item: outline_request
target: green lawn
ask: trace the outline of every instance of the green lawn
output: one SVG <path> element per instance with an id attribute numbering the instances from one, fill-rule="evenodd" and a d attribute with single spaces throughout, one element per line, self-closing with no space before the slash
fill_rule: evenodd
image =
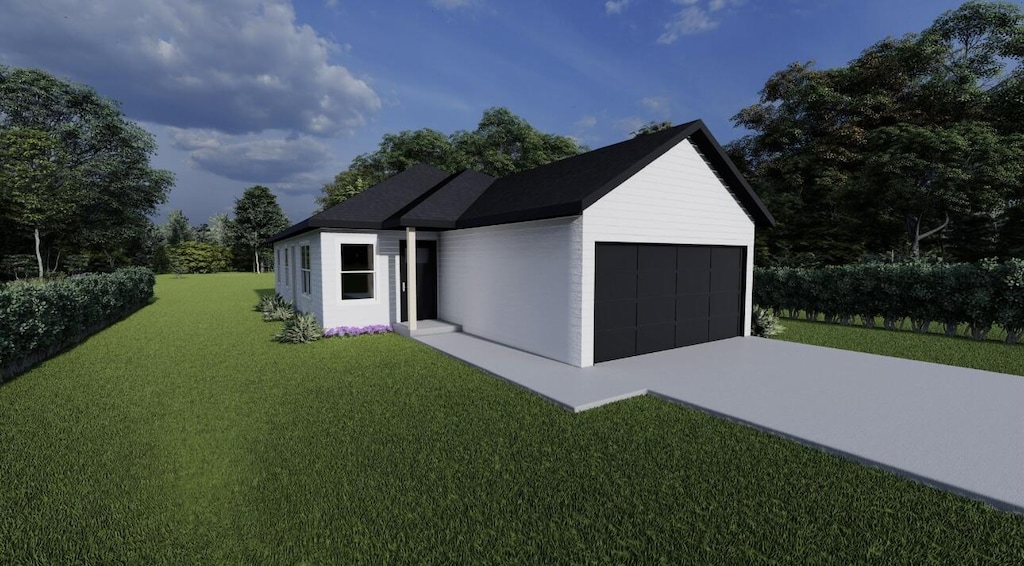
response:
<path id="1" fill-rule="evenodd" d="M 947 337 L 941 334 L 923 334 L 910 331 L 889 331 L 879 328 L 870 329 L 858 326 L 850 326 L 781 318 L 780 322 L 787 329 L 776 338 L 803 343 L 972 368 L 1024 376 L 1024 344 L 1008 344 L 991 340 L 977 341 L 962 337 Z"/>
<path id="2" fill-rule="evenodd" d="M 0 564 L 119 563 L 143 564 L 378 563 L 631 563 L 1016 563 L 1024 563 L 1024 516 L 1006 513 L 735 424 L 645 396 L 574 415 L 520 389 L 395 335 L 324 340 L 310 345 L 283 345 L 270 341 L 277 325 L 264 323 L 250 307 L 272 284 L 272 276 L 222 274 L 158 279 L 156 303 L 0 388 Z"/>

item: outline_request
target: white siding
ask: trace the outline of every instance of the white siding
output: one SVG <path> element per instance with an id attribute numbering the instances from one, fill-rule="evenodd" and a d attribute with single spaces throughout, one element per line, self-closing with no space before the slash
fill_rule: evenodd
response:
<path id="1" fill-rule="evenodd" d="M 397 259 L 398 250 L 395 238 L 390 232 L 320 232 L 322 247 L 319 259 L 322 266 L 322 274 L 318 279 L 322 287 L 322 315 L 320 319 L 325 328 L 341 326 L 364 326 L 391 323 L 391 288 L 390 283 Z M 370 244 L 374 246 L 374 297 L 370 299 L 341 300 L 341 246 L 343 244 Z"/>
<path id="2" fill-rule="evenodd" d="M 746 298 L 747 312 L 744 328 L 748 335 L 752 284 L 754 223 L 691 143 L 684 140 L 584 211 L 582 231 L 582 257 L 580 309 L 581 345 L 580 359 L 584 367 L 593 365 L 594 299 L 594 267 L 596 242 L 623 242 L 745 246 L 747 251 Z"/>
<path id="3" fill-rule="evenodd" d="M 574 217 L 441 232 L 439 247 L 439 318 L 461 325 L 465 332 L 573 365 L 580 365 L 580 329 L 573 321 L 579 319 L 579 260 L 580 218 Z"/>
<path id="4" fill-rule="evenodd" d="M 284 298 L 292 303 L 298 311 L 314 313 L 318 321 L 322 321 L 321 294 L 321 287 L 318 275 L 320 270 L 319 257 L 320 243 L 318 233 L 310 232 L 275 243 L 275 258 L 279 250 L 282 255 L 281 263 L 274 267 L 280 270 L 280 280 L 276 279 L 275 290 Z M 311 275 L 311 291 L 308 295 L 301 292 L 302 279 L 301 270 L 301 249 L 303 245 L 310 245 Z M 290 254 L 285 268 L 284 254 Z"/>

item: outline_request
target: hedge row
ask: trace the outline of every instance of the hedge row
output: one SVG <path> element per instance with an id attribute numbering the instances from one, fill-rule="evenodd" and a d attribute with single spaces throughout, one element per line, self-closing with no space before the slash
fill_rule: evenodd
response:
<path id="1" fill-rule="evenodd" d="M 754 274 L 754 303 L 796 319 L 802 310 L 809 321 L 822 316 L 826 322 L 850 324 L 858 316 L 866 327 L 874 326 L 876 317 L 881 318 L 886 328 L 893 329 L 909 320 L 916 331 L 925 332 L 933 321 L 943 325 L 947 335 L 954 336 L 959 325 L 968 325 L 965 334 L 982 341 L 996 323 L 1006 330 L 1008 343 L 1015 343 L 1024 331 L 1024 260 L 1013 259 L 1001 264 L 989 259 L 976 264 L 877 264 L 834 266 L 816 269 L 806 268 L 756 268 Z"/>
<path id="2" fill-rule="evenodd" d="M 130 267 L 110 273 L 78 275 L 60 279 L 37 282 L 13 282 L 0 287 L 0 381 L 12 376 L 76 343 L 132 313 L 148 303 L 152 297 L 155 277 L 148 268 Z"/>

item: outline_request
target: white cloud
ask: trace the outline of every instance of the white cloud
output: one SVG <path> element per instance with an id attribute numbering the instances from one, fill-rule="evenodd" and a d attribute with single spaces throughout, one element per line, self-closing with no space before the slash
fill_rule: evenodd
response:
<path id="1" fill-rule="evenodd" d="M 707 0 L 705 4 L 703 0 L 673 0 L 675 4 L 686 6 L 683 10 L 676 12 L 664 26 L 665 31 L 658 37 L 657 42 L 665 45 L 673 43 L 682 36 L 692 35 L 716 29 L 720 24 L 719 20 L 713 18 L 711 14 L 721 11 L 730 6 L 737 6 L 743 4 L 746 0 Z"/>
<path id="2" fill-rule="evenodd" d="M 638 130 L 646 124 L 644 120 L 638 117 L 633 116 L 629 117 L 621 118 L 614 121 L 613 125 L 616 130 L 621 131 L 625 135 L 631 134 Z"/>
<path id="3" fill-rule="evenodd" d="M 233 180 L 267 184 L 304 185 L 311 171 L 326 164 L 331 160 L 333 152 L 329 146 L 308 137 L 291 135 L 280 138 L 257 138 L 250 136 L 232 136 L 209 130 L 187 130 L 173 128 L 169 130 L 172 147 L 188 152 L 190 163 L 196 168 Z"/>
<path id="4" fill-rule="evenodd" d="M 645 97 L 641 99 L 640 103 L 649 110 L 654 113 L 662 115 L 668 113 L 670 104 L 668 97 L 660 96 L 651 96 L 649 97 Z"/>
<path id="5" fill-rule="evenodd" d="M 452 10 L 469 7 L 476 3 L 476 0 L 431 0 L 430 2 L 434 7 L 442 9 Z"/>
<path id="6" fill-rule="evenodd" d="M 608 0 L 604 3 L 606 14 L 618 14 L 622 13 L 625 8 L 629 5 L 631 0 Z"/>
<path id="7" fill-rule="evenodd" d="M 9 63 L 36 66 L 90 84 L 103 94 L 119 100 L 130 117 L 170 126 L 213 129 L 238 134 L 274 129 L 297 131 L 329 137 L 362 126 L 367 116 L 381 109 L 380 99 L 368 83 L 331 59 L 344 52 L 337 44 L 318 35 L 311 27 L 296 23 L 294 10 L 289 0 L 219 0 L 215 2 L 182 2 L 175 0 L 49 0 L 45 2 L 19 2 L 6 6 L 0 22 L 0 51 Z"/>
<path id="8" fill-rule="evenodd" d="M 718 27 L 718 22 L 711 19 L 708 13 L 703 9 L 697 6 L 691 6 L 675 14 L 669 22 L 665 24 L 665 31 L 657 38 L 657 43 L 666 45 L 675 42 L 679 37 L 709 31 Z"/>
<path id="9" fill-rule="evenodd" d="M 576 130 L 586 130 L 594 128 L 597 124 L 597 118 L 592 115 L 585 115 L 575 122 L 574 126 Z"/>

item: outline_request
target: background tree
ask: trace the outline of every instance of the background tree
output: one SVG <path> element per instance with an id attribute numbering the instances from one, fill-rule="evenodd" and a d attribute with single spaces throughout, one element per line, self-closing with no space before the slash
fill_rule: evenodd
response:
<path id="1" fill-rule="evenodd" d="M 655 121 L 649 121 L 630 134 L 634 137 L 654 133 L 673 127 L 673 123 L 670 121 L 663 121 L 659 122 Z"/>
<path id="2" fill-rule="evenodd" d="M 170 246 L 175 246 L 187 241 L 191 241 L 195 240 L 195 231 L 188 219 L 180 209 L 178 210 L 173 210 L 169 213 L 163 229 L 165 243 Z"/>
<path id="3" fill-rule="evenodd" d="M 220 246 L 230 246 L 229 222 L 227 213 L 219 213 L 209 218 L 208 223 L 208 227 L 207 237 L 209 243 Z"/>
<path id="4" fill-rule="evenodd" d="M 261 250 L 268 249 L 263 240 L 288 227 L 289 223 L 278 203 L 276 197 L 267 187 L 258 185 L 246 189 L 241 197 L 235 201 L 234 218 L 229 224 L 229 229 L 234 241 L 250 250 L 253 269 L 256 273 L 262 273 Z"/>
<path id="5" fill-rule="evenodd" d="M 337 174 L 332 182 L 323 187 L 322 194 L 317 200 L 322 209 L 328 208 L 420 162 L 429 164 L 451 173 L 470 168 L 498 177 L 533 168 L 546 163 L 581 153 L 585 148 L 569 137 L 543 133 L 535 129 L 525 120 L 504 108 L 492 108 L 485 111 L 475 131 L 458 131 L 449 135 L 428 128 L 385 135 L 376 151 L 357 156 L 346 170 Z"/>
<path id="6" fill-rule="evenodd" d="M 44 265 L 41 253 L 41 234 L 48 235 L 66 224 L 70 215 L 70 199 L 62 189 L 62 168 L 64 160 L 61 154 L 59 142 L 50 133 L 39 130 L 20 128 L 0 128 L 0 195 L 11 226 L 19 226 L 24 230 L 30 230 L 33 235 L 38 278 L 44 276 Z"/>
<path id="7" fill-rule="evenodd" d="M 92 88 L 60 80 L 40 70 L 0 67 L 0 135 L 2 142 L 0 169 L 5 188 L 0 199 L 9 205 L 0 208 L 0 225 L 4 226 L 0 256 L 35 249 L 38 264 L 45 254 L 54 258 L 54 270 L 60 255 L 85 252 L 99 254 L 113 261 L 124 260 L 126 250 L 145 237 L 149 216 L 165 199 L 174 181 L 171 172 L 151 168 L 150 159 L 157 148 L 152 135 L 124 117 L 116 103 L 97 94 Z"/>
<path id="8" fill-rule="evenodd" d="M 970 2 L 941 16 L 924 32 L 878 41 L 845 67 L 817 71 L 811 63 L 793 64 L 769 78 L 761 92 L 761 101 L 733 116 L 733 122 L 754 132 L 728 146 L 779 221 L 777 228 L 759 236 L 759 263 L 844 263 L 896 249 L 905 249 L 909 256 L 917 256 L 924 241 L 956 258 L 974 253 L 967 230 L 977 228 L 976 240 L 984 240 L 993 232 L 978 220 L 988 215 L 997 226 L 1006 225 L 1002 216 L 1020 179 L 1019 165 L 1023 158 L 1019 123 L 1006 124 L 1007 117 L 1024 115 L 1020 65 L 1024 56 L 1024 17 L 1018 5 L 1000 2 Z M 945 237 L 944 230 L 959 230 L 958 238 Z"/>

